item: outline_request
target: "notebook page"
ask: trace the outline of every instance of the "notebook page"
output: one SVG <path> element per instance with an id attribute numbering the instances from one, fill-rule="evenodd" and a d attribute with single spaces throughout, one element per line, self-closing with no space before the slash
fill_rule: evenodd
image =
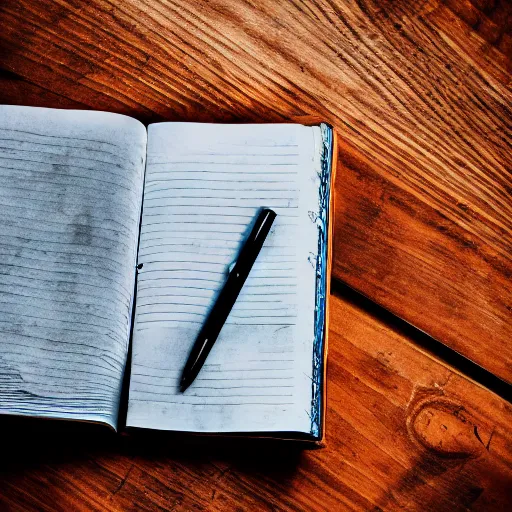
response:
<path id="1" fill-rule="evenodd" d="M 319 129 L 293 125 L 253 125 L 237 126 L 178 123 L 161 123 L 148 127 L 148 157 L 138 263 L 143 264 L 138 280 L 128 418 L 128 426 L 201 432 L 286 431 L 311 432 L 312 348 L 315 299 L 315 256 L 318 245 L 317 230 L 312 214 L 318 206 Z M 200 374 L 184 394 L 178 388 L 183 366 L 203 322 L 225 280 L 229 266 L 235 259 L 260 207 L 270 207 L 278 213 L 273 227 L 232 311 Z"/>
<path id="2" fill-rule="evenodd" d="M 126 360 L 141 202 L 147 133 L 143 125 L 128 117 L 109 113 L 8 106 L 0 106 L 0 213 L 3 223 L 0 238 L 0 413 L 97 421 L 116 427 L 120 388 Z"/>

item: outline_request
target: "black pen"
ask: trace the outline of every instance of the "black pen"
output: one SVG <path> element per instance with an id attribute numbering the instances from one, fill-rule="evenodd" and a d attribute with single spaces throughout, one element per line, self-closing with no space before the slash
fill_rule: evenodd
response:
<path id="1" fill-rule="evenodd" d="M 262 209 L 250 234 L 244 244 L 234 265 L 229 274 L 225 284 L 220 292 L 216 301 L 197 337 L 183 371 L 179 391 L 183 392 L 192 384 L 202 367 L 222 328 L 231 310 L 234 305 L 243 286 L 269 232 L 276 216 L 275 212 L 269 209 Z"/>

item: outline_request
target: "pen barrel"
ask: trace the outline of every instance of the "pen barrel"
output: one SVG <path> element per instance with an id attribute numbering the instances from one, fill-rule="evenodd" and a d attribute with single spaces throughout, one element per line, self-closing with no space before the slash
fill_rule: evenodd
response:
<path id="1" fill-rule="evenodd" d="M 236 262 L 229 275 L 196 339 L 183 372 L 182 387 L 186 387 L 195 379 L 213 346 L 235 303 L 272 226 L 276 213 L 269 209 L 262 209 L 253 227 L 240 252 Z"/>

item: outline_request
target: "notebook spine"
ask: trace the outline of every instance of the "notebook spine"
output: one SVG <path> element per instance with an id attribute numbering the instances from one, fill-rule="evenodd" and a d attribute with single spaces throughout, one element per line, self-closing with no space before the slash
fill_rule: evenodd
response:
<path id="1" fill-rule="evenodd" d="M 318 229 L 318 250 L 316 262 L 316 283 L 315 316 L 314 320 L 315 334 L 313 349 L 312 397 L 311 416 L 311 434 L 316 438 L 321 438 L 323 433 L 322 416 L 323 418 L 322 408 L 323 396 L 324 360 L 326 328 L 326 307 L 328 283 L 328 259 L 329 211 L 332 161 L 333 135 L 332 128 L 323 122 L 320 126 L 321 130 L 321 164 L 318 174 L 320 182 L 318 199 L 319 205 L 316 222 Z"/>

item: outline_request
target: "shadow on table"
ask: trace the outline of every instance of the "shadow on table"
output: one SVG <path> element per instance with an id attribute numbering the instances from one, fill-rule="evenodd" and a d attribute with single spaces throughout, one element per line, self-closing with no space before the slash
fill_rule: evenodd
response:
<path id="1" fill-rule="evenodd" d="M 0 422 L 4 447 L 0 459 L 0 474 L 14 476 L 18 471 L 24 473 L 41 466 L 52 466 L 67 465 L 98 457 L 102 459 L 111 457 L 117 459 L 125 457 L 131 459 L 136 458 L 146 463 L 169 460 L 185 466 L 202 465 L 209 462 L 223 463 L 244 473 L 256 473 L 264 471 L 267 476 L 278 475 L 284 477 L 293 475 L 302 457 L 305 444 L 298 442 L 283 442 L 275 439 L 261 438 L 250 439 L 238 437 L 201 436 L 176 433 L 142 430 L 136 430 L 128 433 L 118 434 L 106 427 L 94 424 L 27 418 L 0 417 Z"/>

